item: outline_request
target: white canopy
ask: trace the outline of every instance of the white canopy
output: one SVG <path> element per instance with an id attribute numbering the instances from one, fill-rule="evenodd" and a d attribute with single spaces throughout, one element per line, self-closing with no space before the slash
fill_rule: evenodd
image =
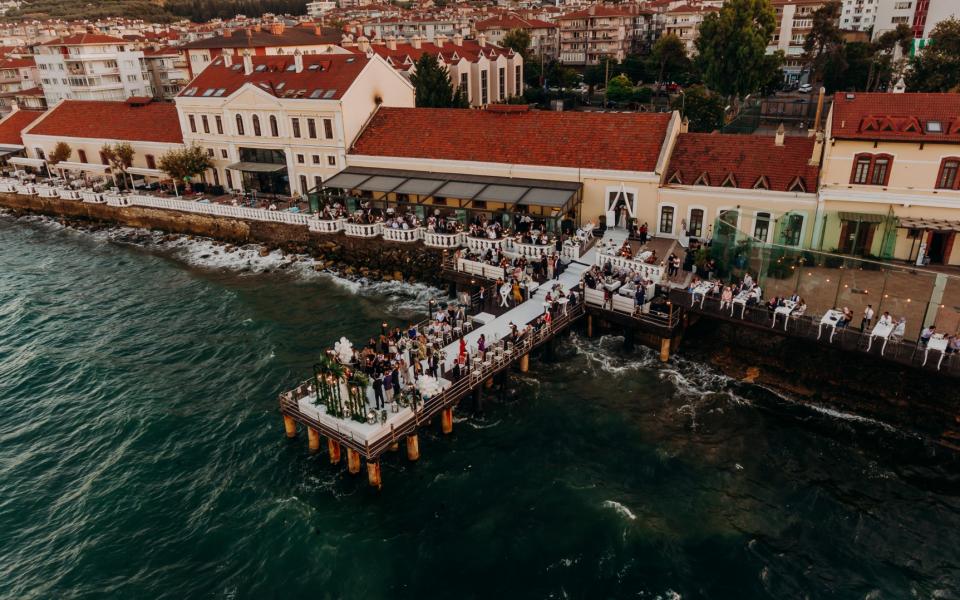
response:
<path id="1" fill-rule="evenodd" d="M 12 157 L 7 160 L 10 164 L 40 168 L 45 165 L 45 161 L 42 159 L 31 158 L 21 157 Z"/>
<path id="2" fill-rule="evenodd" d="M 125 170 L 126 172 L 132 175 L 137 175 L 161 178 L 165 178 L 169 176 L 163 171 L 159 169 L 154 169 L 142 167 L 130 167 Z"/>
<path id="3" fill-rule="evenodd" d="M 52 167 L 56 169 L 61 169 L 105 174 L 109 172 L 109 165 L 90 163 L 77 162 L 61 161 Z"/>

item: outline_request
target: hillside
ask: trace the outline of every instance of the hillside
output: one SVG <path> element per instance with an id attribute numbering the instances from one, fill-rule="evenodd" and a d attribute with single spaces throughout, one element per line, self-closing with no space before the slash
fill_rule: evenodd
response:
<path id="1" fill-rule="evenodd" d="M 256 16 L 266 13 L 300 15 L 305 13 L 306 0 L 166 0 L 98 0 L 94 2 L 65 2 L 61 0 L 25 0 L 19 10 L 10 10 L 3 19 L 13 20 L 57 18 L 67 20 L 92 19 L 115 17 L 133 18 L 153 22 L 167 22 L 185 17 L 195 22 L 203 22 L 215 18 L 230 18 L 237 14 Z"/>

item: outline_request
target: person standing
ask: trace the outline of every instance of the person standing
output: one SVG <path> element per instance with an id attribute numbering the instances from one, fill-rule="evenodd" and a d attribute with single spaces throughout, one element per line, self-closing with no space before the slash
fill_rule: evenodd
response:
<path id="1" fill-rule="evenodd" d="M 864 310 L 863 317 L 860 328 L 861 333 L 870 328 L 874 315 L 875 314 L 871 304 L 868 304 Z"/>
<path id="2" fill-rule="evenodd" d="M 383 375 L 377 372 L 373 381 L 373 387 L 375 398 L 375 408 L 380 409 L 384 408 Z"/>
<path id="3" fill-rule="evenodd" d="M 389 368 L 385 371 L 382 383 L 386 402 L 393 402 L 393 377 L 395 377 L 394 372 Z"/>

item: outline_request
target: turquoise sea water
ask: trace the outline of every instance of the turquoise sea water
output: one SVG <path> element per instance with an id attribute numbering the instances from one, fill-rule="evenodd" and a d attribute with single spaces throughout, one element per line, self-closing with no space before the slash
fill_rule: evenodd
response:
<path id="1" fill-rule="evenodd" d="M 403 598 L 884 599 L 960 597 L 960 480 L 952 463 L 916 452 L 916 442 L 897 430 L 851 417 L 808 410 L 729 381 L 690 359 L 677 358 L 663 367 L 644 349 L 625 356 L 616 338 L 564 340 L 554 363 L 533 362 L 531 374 L 514 378 L 506 397 L 488 403 L 482 417 L 460 410 L 451 437 L 432 428 L 421 435 L 421 461 L 410 465 L 401 454 L 384 459 L 382 492 L 307 451 L 306 439 L 285 440 L 275 396 L 305 377 L 315 354 L 344 334 L 359 343 L 385 319 L 397 324 L 415 316 L 437 290 L 391 284 L 356 286 L 315 272 L 302 263 L 279 269 L 280 258 L 231 254 L 204 241 L 163 243 L 134 231 L 79 233 L 42 220 L 0 216 L 0 598 Z"/>

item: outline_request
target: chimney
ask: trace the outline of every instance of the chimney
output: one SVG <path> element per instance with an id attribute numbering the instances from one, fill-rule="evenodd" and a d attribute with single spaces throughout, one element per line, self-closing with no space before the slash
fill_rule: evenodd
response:
<path id="1" fill-rule="evenodd" d="M 775 142 L 775 146 L 780 147 L 784 146 L 785 130 L 783 123 L 781 122 L 776 132 Z"/>
<path id="2" fill-rule="evenodd" d="M 388 35 L 385 39 L 387 49 L 396 51 L 397 45 L 396 37 L 392 35 Z"/>
<path id="3" fill-rule="evenodd" d="M 452 39 L 454 45 L 458 46 L 462 46 L 463 42 L 463 37 L 459 32 L 455 34 L 454 35 Z"/>
<path id="4" fill-rule="evenodd" d="M 418 34 L 414 34 L 410 40 L 411 46 L 415 49 L 421 49 L 422 40 L 421 36 Z"/>
<path id="5" fill-rule="evenodd" d="M 444 45 L 447 39 L 446 35 L 441 33 L 442 34 L 437 34 L 435 37 L 435 45 L 439 48 L 443 48 Z"/>
<path id="6" fill-rule="evenodd" d="M 247 49 L 243 53 L 243 60 L 244 74 L 248 76 L 253 73 L 253 64 L 252 57 Z"/>
<path id="7" fill-rule="evenodd" d="M 225 38 L 231 38 L 233 33 L 232 29 L 228 29 L 230 28 L 224 30 L 222 36 Z"/>
<path id="8" fill-rule="evenodd" d="M 302 52 L 298 49 L 294 53 L 294 58 L 295 72 L 300 73 L 303 71 L 304 67 Z"/>
<path id="9" fill-rule="evenodd" d="M 814 135 L 815 142 L 812 154 L 808 163 L 811 166 L 817 166 L 820 164 L 823 151 L 823 146 L 825 137 L 823 132 L 819 131 Z"/>
<path id="10" fill-rule="evenodd" d="M 360 51 L 366 53 L 370 49 L 370 45 L 369 40 L 366 36 L 361 36 L 357 38 L 357 46 Z"/>
<path id="11" fill-rule="evenodd" d="M 245 31 L 247 37 L 250 38 L 252 37 L 253 31 L 251 28 L 246 28 Z"/>
<path id="12" fill-rule="evenodd" d="M 323 36 L 324 34 L 323 28 L 322 25 L 317 24 L 319 25 L 315 25 L 314 30 L 314 34 L 319 37 Z"/>
<path id="13" fill-rule="evenodd" d="M 285 29 L 284 23 L 280 21 L 275 21 L 270 24 L 270 33 L 273 35 L 278 36 L 282 35 Z"/>
<path id="14" fill-rule="evenodd" d="M 685 116 L 681 122 L 680 130 L 679 133 L 688 133 L 689 131 L 689 118 L 686 117 Z"/>
<path id="15" fill-rule="evenodd" d="M 224 67 L 229 68 L 231 67 L 233 62 L 233 58 L 232 54 L 226 53 L 222 54 L 223 62 Z"/>
<path id="16" fill-rule="evenodd" d="M 479 46 L 481 47 L 485 47 L 486 45 L 486 39 L 487 39 L 485 34 L 481 32 L 477 37 L 477 41 Z"/>
<path id="17" fill-rule="evenodd" d="M 825 89 L 824 87 L 820 87 L 818 98 L 817 108 L 813 128 L 816 132 L 820 130 L 820 125 L 823 108 L 824 105 Z"/>
<path id="18" fill-rule="evenodd" d="M 261 32 L 262 28 L 260 23 L 256 23 L 253 27 L 253 31 L 257 32 L 257 33 Z"/>

